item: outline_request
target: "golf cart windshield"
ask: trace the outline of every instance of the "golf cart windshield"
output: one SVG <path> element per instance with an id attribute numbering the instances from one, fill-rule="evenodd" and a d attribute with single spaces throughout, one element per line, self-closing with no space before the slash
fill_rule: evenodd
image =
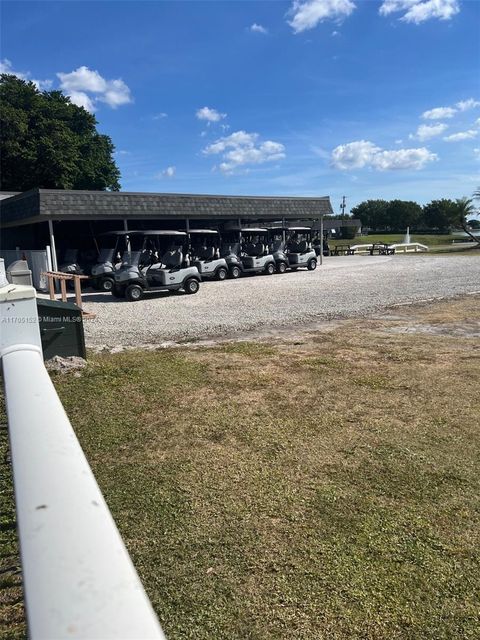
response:
<path id="1" fill-rule="evenodd" d="M 99 262 L 101 263 L 105 263 L 112 262 L 114 257 L 115 249 L 113 248 L 108 249 L 104 248 L 103 247 L 100 251 L 99 256 Z"/>
<path id="2" fill-rule="evenodd" d="M 142 252 L 140 251 L 128 251 L 128 250 L 123 252 L 122 259 L 122 263 L 123 265 L 127 265 L 138 266 Z"/>
<path id="3" fill-rule="evenodd" d="M 221 257 L 226 257 L 233 254 L 238 256 L 240 252 L 240 243 L 236 242 L 227 243 L 229 242 L 227 242 L 222 244 L 221 249 L 221 254 L 220 252 Z"/>

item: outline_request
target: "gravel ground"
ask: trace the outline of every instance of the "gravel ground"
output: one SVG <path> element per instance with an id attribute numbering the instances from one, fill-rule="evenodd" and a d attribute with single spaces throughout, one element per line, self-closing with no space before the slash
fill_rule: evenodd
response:
<path id="1" fill-rule="evenodd" d="M 86 344 L 91 347 L 119 348 L 125 346 L 159 345 L 172 342 L 235 336 L 253 330 L 257 333 L 272 332 L 293 326 L 312 328 L 315 324 L 341 317 L 363 316 L 396 304 L 460 295 L 480 290 L 480 258 L 476 256 L 447 256 L 409 255 L 388 257 L 355 256 L 328 258 L 324 260 L 324 265 L 313 272 L 302 270 L 281 275 L 246 277 L 234 281 L 202 283 L 199 293 L 190 296 L 183 294 L 150 294 L 138 302 L 117 301 L 110 294 L 88 293 L 84 294 L 85 309 L 96 314 L 96 318 L 85 322 Z"/>

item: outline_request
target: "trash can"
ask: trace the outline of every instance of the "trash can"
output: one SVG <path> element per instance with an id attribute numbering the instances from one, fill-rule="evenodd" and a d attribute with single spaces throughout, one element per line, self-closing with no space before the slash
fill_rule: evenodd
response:
<path id="1" fill-rule="evenodd" d="M 12 284 L 16 285 L 20 285 L 33 286 L 32 274 L 28 267 L 28 264 L 26 260 L 17 260 L 11 263 L 7 269 L 7 280 Z"/>
<path id="2" fill-rule="evenodd" d="M 63 357 L 76 356 L 86 359 L 86 354 L 82 312 L 76 304 L 37 298 L 37 307 L 44 360 L 48 360 L 57 355 Z"/>

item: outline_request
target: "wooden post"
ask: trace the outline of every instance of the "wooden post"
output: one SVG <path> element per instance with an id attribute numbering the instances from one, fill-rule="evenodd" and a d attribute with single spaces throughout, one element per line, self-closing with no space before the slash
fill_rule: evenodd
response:
<path id="1" fill-rule="evenodd" d="M 62 300 L 63 302 L 67 302 L 66 282 L 67 281 L 63 278 L 61 278 L 60 281 L 61 292 Z"/>
<path id="2" fill-rule="evenodd" d="M 78 276 L 74 276 L 74 280 L 75 298 L 77 306 L 81 309 L 82 309 L 81 288 L 80 279 Z"/>
<path id="3" fill-rule="evenodd" d="M 47 274 L 49 290 L 50 300 L 55 300 L 55 293 L 54 278 L 51 274 Z"/>

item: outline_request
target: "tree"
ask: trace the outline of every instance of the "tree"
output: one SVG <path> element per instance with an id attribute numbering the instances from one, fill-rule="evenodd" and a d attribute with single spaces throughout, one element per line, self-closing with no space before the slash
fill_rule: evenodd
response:
<path id="1" fill-rule="evenodd" d="M 465 197 L 464 198 L 456 200 L 457 208 L 457 224 L 459 224 L 463 230 L 468 235 L 480 246 L 480 239 L 471 233 L 467 225 L 467 218 L 472 215 L 476 213 L 476 209 L 473 203 L 473 200 Z"/>
<path id="2" fill-rule="evenodd" d="M 458 208 L 455 201 L 448 199 L 442 199 L 440 200 L 434 200 L 427 204 L 423 208 L 423 217 L 425 225 L 429 228 L 437 229 L 443 232 L 448 232 L 453 225 L 458 224 Z"/>
<path id="3" fill-rule="evenodd" d="M 352 209 L 351 213 L 355 218 L 359 218 L 362 222 L 362 226 L 375 230 L 384 229 L 386 226 L 386 211 L 388 202 L 384 200 L 369 200 L 361 203 Z"/>
<path id="4" fill-rule="evenodd" d="M 467 221 L 468 226 L 472 229 L 476 229 L 474 230 L 480 229 L 480 221 L 477 219 L 471 219 Z"/>
<path id="5" fill-rule="evenodd" d="M 402 231 L 409 227 L 413 227 L 421 221 L 422 217 L 422 208 L 416 202 L 411 201 L 393 200 L 388 203 L 386 211 L 386 216 L 388 227 L 393 231 Z"/>
<path id="6" fill-rule="evenodd" d="M 120 173 L 113 159 L 114 146 L 109 136 L 99 134 L 96 129 L 97 123 L 96 118 L 84 109 L 71 103 L 70 99 L 59 91 L 42 92 L 31 82 L 24 81 L 12 75 L 2 74 L 0 78 L 0 139 L 2 151 L 0 163 L 0 189 L 10 191 L 24 191 L 35 188 L 81 189 L 104 190 L 120 190 Z"/>

